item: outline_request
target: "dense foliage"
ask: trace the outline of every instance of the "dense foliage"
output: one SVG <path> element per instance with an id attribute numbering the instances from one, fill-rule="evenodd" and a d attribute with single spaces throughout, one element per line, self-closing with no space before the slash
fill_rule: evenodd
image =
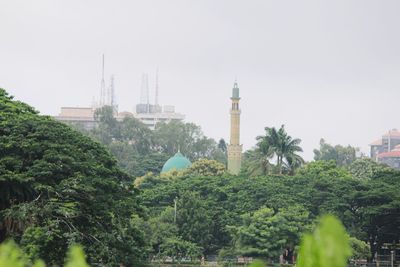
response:
<path id="1" fill-rule="evenodd" d="M 29 267 L 27 266 L 36 267 L 46 267 L 45 263 L 40 259 L 35 260 L 33 263 L 21 249 L 12 241 L 9 241 L 0 245 L 0 267 Z M 86 261 L 86 257 L 81 247 L 77 246 L 73 246 L 69 248 L 69 250 L 65 262 L 65 267 L 89 267 Z"/>
<path id="2" fill-rule="evenodd" d="M 148 207 L 152 218 L 162 221 L 165 228 L 176 229 L 168 233 L 175 238 L 182 238 L 202 248 L 204 254 L 261 256 L 276 260 L 285 247 L 298 245 L 301 232 L 311 229 L 319 216 L 328 213 L 337 215 L 343 222 L 356 245 L 363 250 L 370 243 L 371 255 L 384 243 L 391 243 L 400 239 L 400 195 L 400 172 L 383 168 L 383 172 L 375 173 L 374 178 L 367 177 L 363 178 L 353 176 L 350 171 L 336 166 L 335 161 L 318 161 L 310 163 L 294 176 L 258 176 L 254 177 L 222 175 L 218 176 L 201 176 L 188 174 L 168 181 L 152 178 L 151 183 L 144 183 L 142 196 L 144 204 Z M 162 253 L 162 239 L 152 243 L 153 253 Z M 176 224 L 173 219 L 174 199 L 177 199 Z"/>
<path id="3" fill-rule="evenodd" d="M 167 159 L 175 154 L 178 150 L 192 161 L 204 158 L 217 160 L 226 166 L 226 144 L 222 138 L 218 143 L 213 139 L 206 137 L 202 132 L 200 127 L 192 123 L 186 123 L 179 121 L 172 121 L 168 123 L 158 123 L 154 131 L 150 130 L 147 126 L 137 119 L 128 115 L 121 120 L 115 119 L 113 108 L 108 105 L 96 110 L 95 117 L 97 125 L 94 129 L 90 130 L 79 129 L 88 135 L 100 141 L 116 158 L 120 167 L 128 173 L 136 177 L 145 175 L 149 172 L 158 173 L 161 171 L 163 165 Z"/>
<path id="4" fill-rule="evenodd" d="M 49 117 L 41 116 L 30 106 L 12 99 L 4 90 L 0 89 L 0 242 L 11 237 L 20 244 L 30 258 L 41 258 L 50 264 L 60 264 L 70 244 L 79 243 L 84 247 L 90 263 L 115 265 L 122 263 L 129 265 L 139 265 L 145 257 L 146 245 L 142 231 L 131 220 L 132 215 L 143 215 L 142 208 L 138 201 L 138 190 L 132 187 L 132 178 L 118 168 L 117 163 L 101 145 L 64 124 L 55 121 Z"/>
<path id="5" fill-rule="evenodd" d="M 334 216 L 327 216 L 323 218 L 313 234 L 306 234 L 303 238 L 300 248 L 298 263 L 298 267 L 344 267 L 348 266 L 348 260 L 352 254 L 352 250 L 350 244 L 349 239 L 343 226 Z"/>
<path id="6" fill-rule="evenodd" d="M 274 173 L 279 174 L 283 173 L 293 175 L 297 169 L 305 163 L 302 157 L 298 153 L 303 151 L 300 146 L 301 140 L 297 138 L 292 138 L 286 131 L 283 124 L 279 129 L 272 127 L 265 127 L 265 135 L 256 137 L 257 141 L 256 148 L 245 153 L 244 162 L 242 169 L 242 173 L 249 176 L 266 175 Z M 276 160 L 276 164 L 272 164 L 272 160 Z"/>
<path id="7" fill-rule="evenodd" d="M 19 244 L 30 260 L 41 258 L 51 265 L 61 264 L 69 245 L 76 243 L 82 244 L 91 265 L 115 265 L 141 266 L 145 259 L 163 260 L 169 257 L 177 261 L 184 259 L 198 259 L 203 255 L 218 254 L 221 259 L 236 256 L 253 256 L 276 261 L 285 249 L 295 249 L 299 244 L 302 232 L 312 230 L 322 214 L 333 214 L 340 218 L 349 233 L 348 239 L 354 251 L 353 258 L 373 257 L 378 249 L 385 243 L 400 242 L 400 172 L 364 158 L 357 159 L 353 148 L 322 143 L 316 161 L 306 164 L 298 154 L 301 150 L 299 139 L 290 137 L 284 128 L 265 127 L 265 136 L 259 136 L 256 148 L 246 152 L 241 175 L 235 176 L 225 173 L 226 145 L 224 139 L 217 142 L 204 136 L 199 127 L 190 123 L 174 122 L 158 125 L 153 132 L 131 116 L 119 121 L 114 118 L 112 109 L 105 107 L 96 112 L 97 127 L 83 135 L 67 126 L 48 117 L 40 116 L 30 106 L 12 99 L 4 90 L 0 90 L 0 242 L 10 237 Z M 187 170 L 159 174 L 161 167 L 179 149 L 194 162 Z"/>
<path id="8" fill-rule="evenodd" d="M 338 145 L 333 146 L 329 144 L 323 139 L 321 139 L 320 142 L 320 148 L 318 149 L 314 149 L 314 159 L 318 161 L 319 160 L 323 160 L 328 161 L 332 160 L 335 161 L 338 166 L 344 166 L 349 165 L 357 159 L 356 153 L 360 150 L 357 148 L 351 147 L 350 145 L 346 146 Z"/>

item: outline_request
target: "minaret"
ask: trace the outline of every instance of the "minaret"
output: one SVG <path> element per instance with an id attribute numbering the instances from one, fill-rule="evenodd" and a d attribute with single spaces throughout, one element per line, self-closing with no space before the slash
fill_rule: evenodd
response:
<path id="1" fill-rule="evenodd" d="M 230 112 L 231 119 L 230 142 L 227 149 L 228 155 L 228 172 L 235 175 L 239 174 L 241 168 L 242 146 L 240 143 L 240 117 L 241 111 L 239 108 L 239 101 L 240 99 L 239 94 L 239 90 L 237 82 L 235 80 L 234 86 L 232 90 L 232 98 L 231 96 L 232 106 Z"/>

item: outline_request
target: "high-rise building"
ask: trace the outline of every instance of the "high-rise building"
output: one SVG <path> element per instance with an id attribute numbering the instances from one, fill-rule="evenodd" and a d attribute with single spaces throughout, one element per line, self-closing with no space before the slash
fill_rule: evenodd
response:
<path id="1" fill-rule="evenodd" d="M 235 175 L 239 174 L 241 168 L 242 150 L 242 146 L 240 143 L 240 117 L 241 111 L 239 107 L 239 103 L 240 99 L 239 94 L 239 90 L 237 82 L 235 80 L 234 86 L 232 90 L 232 96 L 231 98 L 232 104 L 230 112 L 231 121 L 230 136 L 230 143 L 227 148 L 228 156 L 228 172 Z"/>
<path id="2" fill-rule="evenodd" d="M 374 160 L 381 163 L 386 164 L 396 169 L 400 169 L 400 131 L 396 129 L 392 129 L 386 133 L 379 139 L 375 141 L 370 144 L 371 149 L 370 153 L 370 157 Z"/>

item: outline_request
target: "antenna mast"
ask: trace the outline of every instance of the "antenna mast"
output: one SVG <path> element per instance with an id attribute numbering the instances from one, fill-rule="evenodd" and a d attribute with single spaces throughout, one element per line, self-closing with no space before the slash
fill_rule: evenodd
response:
<path id="1" fill-rule="evenodd" d="M 110 104 L 114 110 L 116 113 L 118 109 L 118 106 L 116 102 L 115 85 L 114 80 L 114 75 L 111 75 L 110 80 L 110 86 L 109 90 L 110 98 Z"/>
<path id="2" fill-rule="evenodd" d="M 156 70 L 156 77 L 155 92 L 155 106 L 158 106 L 159 102 L 158 104 L 159 91 L 158 76 L 158 67 Z"/>
<path id="3" fill-rule="evenodd" d="M 149 113 L 150 109 L 149 96 L 148 76 L 147 74 L 143 74 L 142 76 L 141 87 L 141 104 L 142 104 L 146 105 L 146 113 Z"/>
<path id="4" fill-rule="evenodd" d="M 102 56 L 102 75 L 101 84 L 100 101 L 99 105 L 100 107 L 104 106 L 105 102 L 106 92 L 105 86 L 104 73 L 104 67 L 105 63 L 104 54 Z"/>

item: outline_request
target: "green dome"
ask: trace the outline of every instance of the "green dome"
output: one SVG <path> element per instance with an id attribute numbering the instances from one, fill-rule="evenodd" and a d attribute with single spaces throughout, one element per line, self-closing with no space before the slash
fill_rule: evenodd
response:
<path id="1" fill-rule="evenodd" d="M 169 171 L 173 169 L 180 170 L 182 170 L 189 167 L 191 164 L 191 162 L 184 156 L 179 152 L 174 155 L 174 156 L 167 160 L 163 166 L 161 173 L 164 173 Z"/>

